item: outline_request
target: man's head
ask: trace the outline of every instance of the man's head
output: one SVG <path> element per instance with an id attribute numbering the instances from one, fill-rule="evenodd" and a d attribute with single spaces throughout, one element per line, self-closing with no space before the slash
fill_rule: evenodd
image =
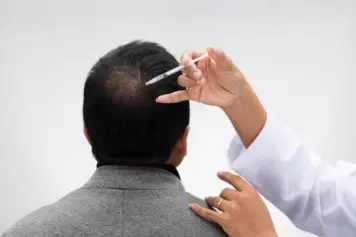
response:
<path id="1" fill-rule="evenodd" d="M 84 89 L 84 97 L 83 112 L 85 128 L 85 133 L 92 147 L 93 154 L 99 162 L 116 162 L 135 165 L 172 163 L 178 165 L 186 153 L 186 142 L 188 133 L 189 115 L 189 101 L 169 105 L 156 103 L 155 99 L 160 95 L 184 89 L 177 84 L 178 73 L 158 83 L 148 86 L 143 85 L 149 80 L 179 65 L 178 61 L 160 45 L 154 43 L 135 41 L 119 47 L 111 51 L 104 56 L 94 65 L 87 78 Z"/>

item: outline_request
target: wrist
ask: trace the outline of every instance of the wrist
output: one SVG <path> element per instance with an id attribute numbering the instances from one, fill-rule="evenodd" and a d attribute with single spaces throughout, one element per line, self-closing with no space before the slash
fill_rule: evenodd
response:
<path id="1" fill-rule="evenodd" d="M 225 107 L 221 107 L 226 114 L 230 120 L 236 131 L 239 135 L 246 148 L 253 142 L 260 132 L 264 126 L 266 122 L 267 118 L 267 114 L 257 96 L 246 80 L 245 82 L 242 82 L 238 95 L 235 99 L 229 106 Z"/>
<path id="2" fill-rule="evenodd" d="M 249 98 L 253 92 L 251 86 L 246 81 L 242 81 L 241 83 L 240 81 L 239 89 L 237 90 L 235 98 L 228 104 L 229 105 L 219 107 L 224 111 L 227 116 L 232 116 L 236 115 L 236 112 L 239 112 L 244 104 L 249 100 Z"/>

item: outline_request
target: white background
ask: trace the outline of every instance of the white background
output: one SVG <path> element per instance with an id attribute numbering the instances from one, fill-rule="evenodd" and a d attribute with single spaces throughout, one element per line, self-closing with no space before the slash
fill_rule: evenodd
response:
<path id="1" fill-rule="evenodd" d="M 212 45 L 223 48 L 241 68 L 268 109 L 296 131 L 313 150 L 322 155 L 330 164 L 341 158 L 356 163 L 355 129 L 356 81 L 356 0 L 284 0 L 214 1 L 210 0 L 184 1 L 155 0 L 145 1 L 94 1 L 82 0 L 40 1 L 0 0 L 0 7 L 0 208 L 0 233 L 21 217 L 43 205 L 51 203 L 84 183 L 95 169 L 95 163 L 82 132 L 82 91 L 86 74 L 94 62 L 108 50 L 134 39 L 145 39 L 160 42 L 178 57 L 184 50 Z M 227 169 L 226 154 L 228 144 L 234 133 L 228 120 L 219 109 L 193 104 L 189 145 L 189 154 L 180 170 L 186 189 L 200 197 L 218 194 L 225 185 L 217 180 L 215 172 Z M 280 236 L 311 236 L 296 229 L 283 215 L 269 205 Z"/>

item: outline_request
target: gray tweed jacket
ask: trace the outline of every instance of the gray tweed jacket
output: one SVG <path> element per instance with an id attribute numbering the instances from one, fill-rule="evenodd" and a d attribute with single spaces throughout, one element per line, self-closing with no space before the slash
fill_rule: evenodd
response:
<path id="1" fill-rule="evenodd" d="M 157 168 L 145 168 L 121 166 L 103 166 L 98 168 L 92 177 L 83 187 L 70 193 L 55 203 L 44 207 L 23 218 L 1 236 L 3 237 L 42 236 L 48 237 L 57 236 L 89 237 L 93 236 L 112 237 L 110 236 L 131 237 L 191 237 L 195 236 L 206 237 L 213 237 L 226 236 L 222 230 L 214 224 L 206 221 L 197 216 L 189 209 L 188 204 L 194 202 L 206 206 L 205 202 L 185 192 L 184 188 L 179 178 L 166 170 Z"/>

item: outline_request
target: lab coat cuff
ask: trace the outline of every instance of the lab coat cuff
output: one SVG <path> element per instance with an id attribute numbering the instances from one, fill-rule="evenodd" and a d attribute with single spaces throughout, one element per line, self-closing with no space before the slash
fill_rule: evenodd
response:
<path id="1" fill-rule="evenodd" d="M 248 181 L 250 181 L 254 186 L 259 185 L 257 182 L 253 182 L 257 177 L 259 173 L 261 167 L 268 166 L 270 162 L 274 162 L 274 157 L 279 157 L 281 152 L 280 147 L 291 141 L 287 141 L 292 137 L 287 134 L 286 128 L 276 121 L 271 114 L 267 114 L 267 118 L 266 123 L 260 133 L 252 144 L 246 149 L 238 135 L 235 136 L 231 142 L 228 151 L 228 160 L 230 168 L 243 177 Z"/>

